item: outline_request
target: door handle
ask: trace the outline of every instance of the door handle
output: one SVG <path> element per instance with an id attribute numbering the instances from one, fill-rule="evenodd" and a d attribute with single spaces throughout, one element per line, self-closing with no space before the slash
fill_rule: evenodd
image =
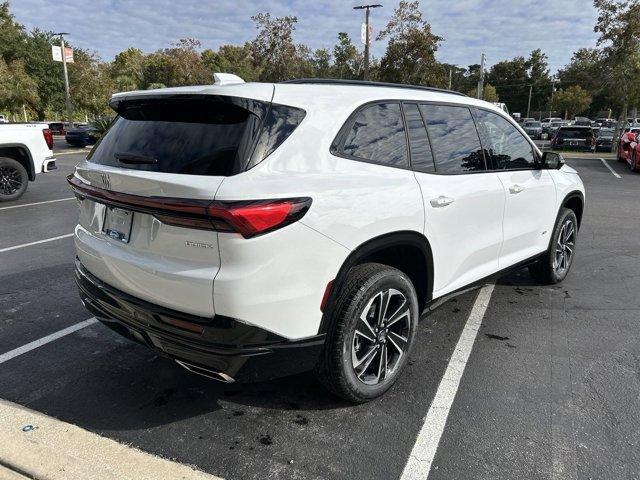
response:
<path id="1" fill-rule="evenodd" d="M 511 194 L 516 194 L 521 193 L 524 189 L 525 188 L 521 186 L 516 184 L 509 187 L 509 190 Z"/>
<path id="2" fill-rule="evenodd" d="M 447 206 L 454 202 L 454 199 L 442 195 L 438 197 L 430 200 L 431 205 L 435 208 L 439 208 Z"/>

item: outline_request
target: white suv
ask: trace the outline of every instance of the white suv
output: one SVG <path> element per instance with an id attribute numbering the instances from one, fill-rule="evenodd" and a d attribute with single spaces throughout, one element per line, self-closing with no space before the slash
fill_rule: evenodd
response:
<path id="1" fill-rule="evenodd" d="M 565 279 L 574 257 L 574 248 L 584 206 L 584 187 L 579 177 L 557 154 L 540 152 L 518 125 L 494 105 L 455 93 L 420 87 L 327 80 L 302 80 L 275 84 L 243 82 L 231 75 L 214 85 L 120 93 L 110 103 L 118 115 L 108 131 L 68 180 L 80 201 L 80 220 L 76 228 L 77 278 L 84 304 L 105 324 L 173 359 L 191 371 L 224 381 L 267 379 L 313 369 L 330 390 L 352 401 L 365 401 L 383 394 L 400 375 L 413 343 L 420 312 L 435 301 L 506 270 L 528 265 L 535 279 L 549 284 Z"/>

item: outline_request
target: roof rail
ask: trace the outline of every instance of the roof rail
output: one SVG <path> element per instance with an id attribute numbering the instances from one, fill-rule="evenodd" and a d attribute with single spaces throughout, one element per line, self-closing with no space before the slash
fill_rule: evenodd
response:
<path id="1" fill-rule="evenodd" d="M 432 87 L 382 82 L 341 79 L 318 78 L 305 78 L 301 79 L 293 79 L 279 82 L 285 84 L 321 84 L 342 85 L 365 86 L 385 87 L 411 89 L 421 90 L 444 93 L 452 94 L 465 97 L 468 96 L 462 93 L 450 90 Z"/>

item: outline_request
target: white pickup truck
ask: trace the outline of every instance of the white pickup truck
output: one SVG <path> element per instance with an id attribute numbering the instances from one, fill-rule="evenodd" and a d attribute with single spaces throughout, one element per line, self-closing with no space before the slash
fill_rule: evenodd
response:
<path id="1" fill-rule="evenodd" d="M 47 172 L 56 168 L 53 152 L 53 135 L 47 124 L 41 123 L 6 123 L 0 125 L 0 202 L 18 199 L 26 190 L 29 181 L 35 181 L 36 174 Z"/>

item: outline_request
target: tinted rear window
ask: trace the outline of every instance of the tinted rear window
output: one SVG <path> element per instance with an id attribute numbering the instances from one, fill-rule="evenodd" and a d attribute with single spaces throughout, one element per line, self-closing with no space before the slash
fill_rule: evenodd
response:
<path id="1" fill-rule="evenodd" d="M 408 159 L 405 132 L 399 103 L 380 103 L 365 107 L 357 114 L 348 133 L 342 149 L 343 153 L 349 156 L 385 165 L 399 167 L 408 167 Z"/>
<path id="2" fill-rule="evenodd" d="M 304 110 L 247 99 L 227 97 L 198 97 L 194 98 L 138 100 L 121 104 L 118 108 L 118 116 L 87 158 L 90 162 L 125 168 L 175 174 L 226 176 L 237 174 L 258 163 L 275 149 L 291 133 L 304 117 Z"/>
<path id="3" fill-rule="evenodd" d="M 585 138 L 593 136 L 593 132 L 591 129 L 579 128 L 561 128 L 558 132 L 558 136 L 565 138 L 571 138 L 578 139 Z"/>

